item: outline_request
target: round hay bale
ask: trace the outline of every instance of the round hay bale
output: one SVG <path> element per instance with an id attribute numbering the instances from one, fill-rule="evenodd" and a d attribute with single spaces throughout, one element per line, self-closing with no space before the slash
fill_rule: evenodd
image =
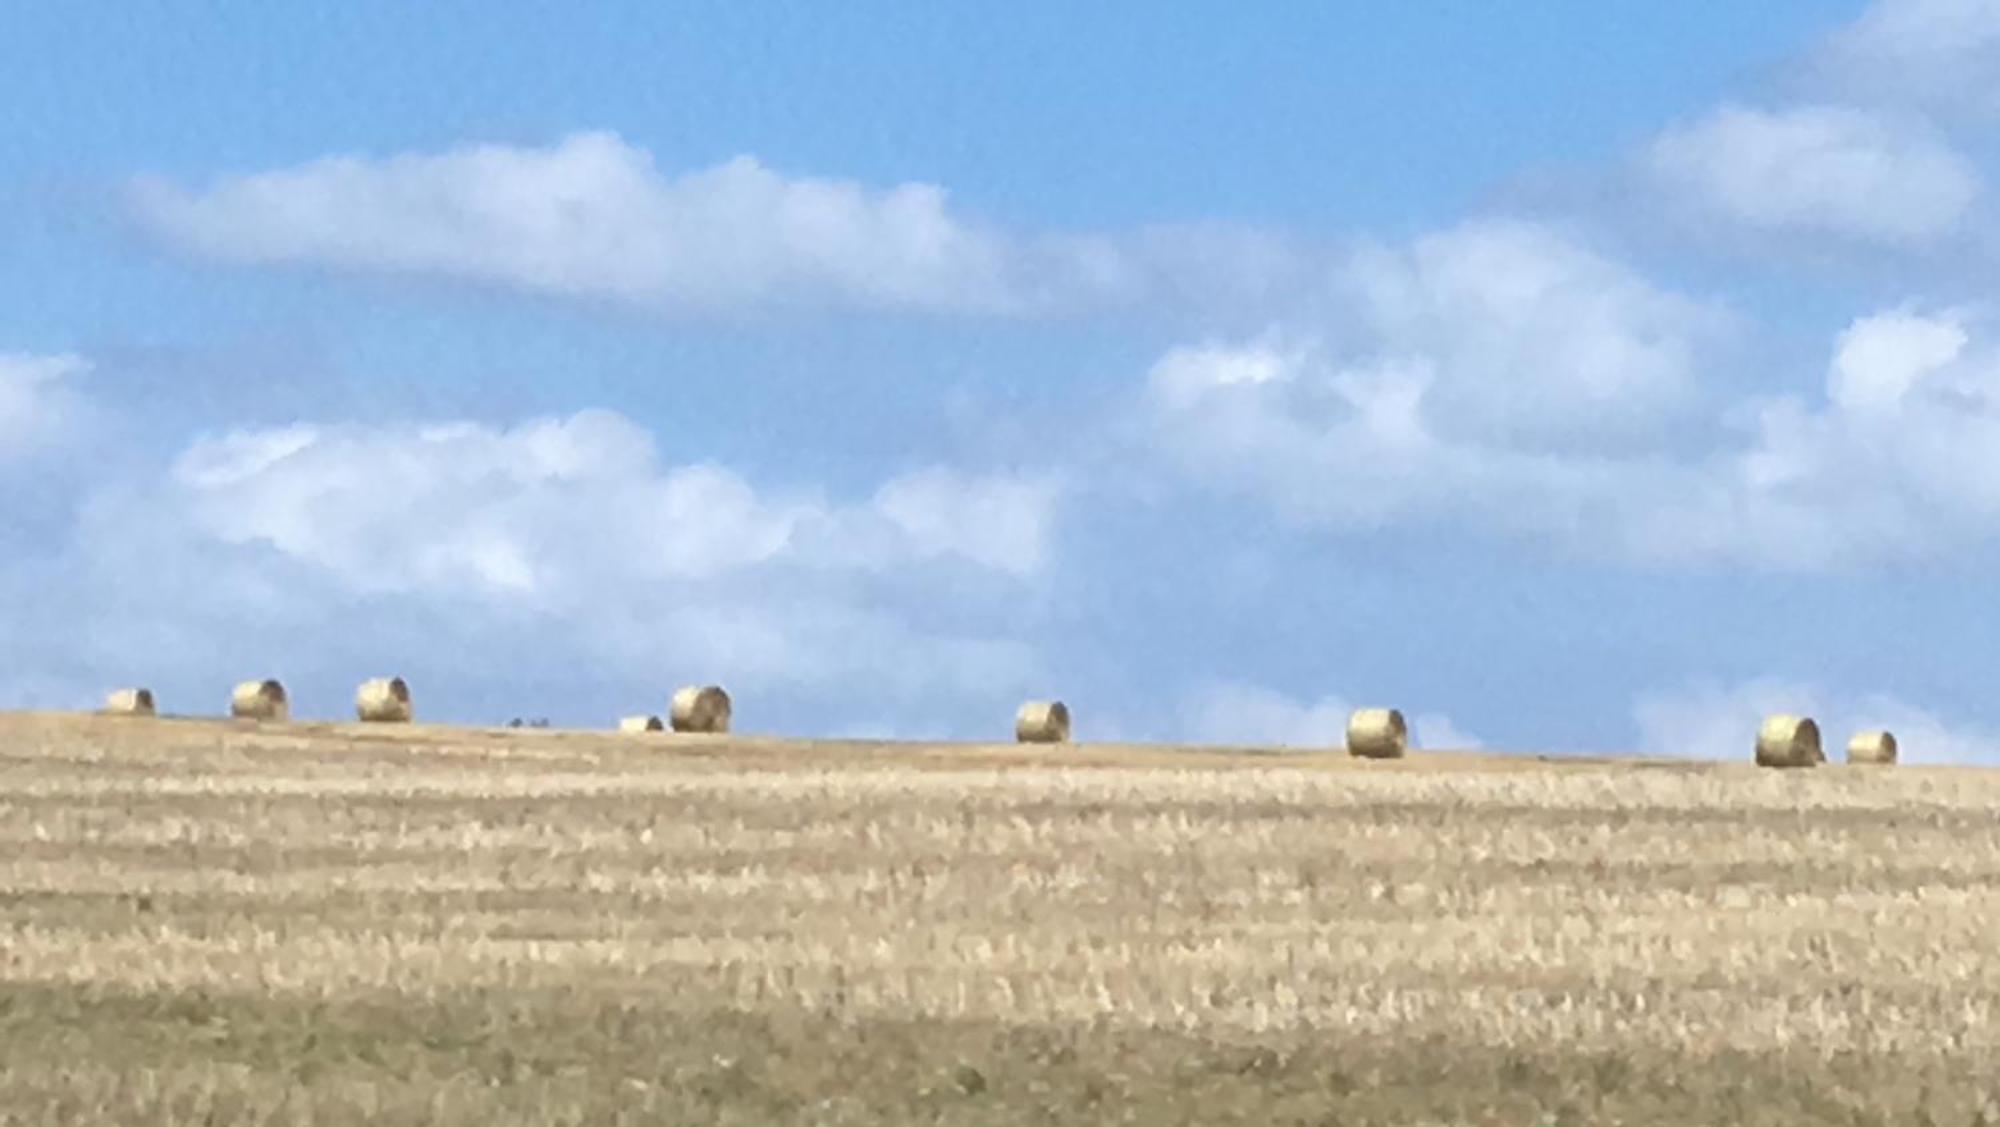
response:
<path id="1" fill-rule="evenodd" d="M 665 725 L 657 715 L 638 715 L 621 718 L 618 725 L 618 731 L 626 733 L 643 733 L 664 731 Z"/>
<path id="2" fill-rule="evenodd" d="M 1345 739 L 1350 756 L 1379 759 L 1399 758 L 1404 756 L 1408 746 L 1408 728 L 1403 714 L 1397 709 L 1367 708 L 1351 712 Z"/>
<path id="3" fill-rule="evenodd" d="M 1858 733 L 1852 737 L 1847 746 L 1847 763 L 1859 765 L 1894 765 L 1898 760 L 1899 751 L 1897 739 L 1891 732 L 1884 730 L 1872 730 Z"/>
<path id="4" fill-rule="evenodd" d="M 1759 766 L 1781 768 L 1811 767 L 1825 762 L 1819 727 L 1814 719 L 1786 714 L 1775 714 L 1766 718 L 1760 727 L 1755 748 L 1755 761 Z"/>
<path id="5" fill-rule="evenodd" d="M 283 723 L 289 719 L 289 702 L 287 693 L 282 683 L 274 679 L 244 681 L 237 684 L 232 692 L 230 710 L 233 717 Z"/>
<path id="6" fill-rule="evenodd" d="M 1023 704 L 1017 712 L 1015 730 L 1017 742 L 1028 743 L 1065 743 L 1071 740 L 1071 717 L 1066 704 L 1060 701 L 1030 701 Z"/>
<path id="7" fill-rule="evenodd" d="M 732 702 L 726 691 L 717 685 L 683 687 L 675 692 L 670 703 L 669 718 L 673 732 L 726 734 L 730 729 L 732 714 Z"/>
<path id="8" fill-rule="evenodd" d="M 410 692 L 406 682 L 399 677 L 369 679 L 359 686 L 356 696 L 356 711 L 359 721 L 375 723 L 406 723 L 412 720 L 413 712 Z"/>
<path id="9" fill-rule="evenodd" d="M 155 698 L 149 689 L 141 687 L 117 689 L 107 696 L 103 711 L 110 715 L 144 716 L 156 715 Z"/>

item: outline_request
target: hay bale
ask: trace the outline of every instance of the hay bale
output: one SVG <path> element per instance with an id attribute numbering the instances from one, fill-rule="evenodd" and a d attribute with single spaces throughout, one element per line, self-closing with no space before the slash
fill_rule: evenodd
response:
<path id="1" fill-rule="evenodd" d="M 1368 708 L 1356 710 L 1351 713 L 1346 732 L 1347 749 L 1351 756 L 1378 759 L 1402 758 L 1408 747 L 1408 728 L 1403 714 L 1397 709 Z"/>
<path id="2" fill-rule="evenodd" d="M 1067 743 L 1071 736 L 1071 717 L 1066 705 L 1060 701 L 1028 701 L 1017 710 L 1015 732 L 1017 741 L 1024 743 Z"/>
<path id="3" fill-rule="evenodd" d="M 621 718 L 618 725 L 618 731 L 626 733 L 642 733 L 664 731 L 665 725 L 657 715 L 638 715 Z"/>
<path id="4" fill-rule="evenodd" d="M 361 684 L 356 693 L 356 711 L 359 721 L 375 723 L 406 723 L 412 720 L 413 713 L 410 691 L 405 681 L 399 677 L 370 679 Z"/>
<path id="5" fill-rule="evenodd" d="M 273 722 L 286 722 L 289 718 L 289 704 L 288 695 L 282 683 L 274 679 L 244 681 L 236 685 L 232 692 L 230 710 L 233 717 Z"/>
<path id="6" fill-rule="evenodd" d="M 156 712 L 154 696 L 148 688 L 135 687 L 116 690 L 107 695 L 103 711 L 112 715 L 141 716 L 154 716 Z"/>
<path id="7" fill-rule="evenodd" d="M 1898 761 L 1899 751 L 1897 739 L 1891 732 L 1884 730 L 1858 732 L 1847 744 L 1847 763 L 1858 765 L 1893 765 Z"/>
<path id="8" fill-rule="evenodd" d="M 675 692 L 670 703 L 669 719 L 673 731 L 687 733 L 727 733 L 730 729 L 732 714 L 732 702 L 725 690 L 717 685 L 683 687 Z"/>
<path id="9" fill-rule="evenodd" d="M 1764 720 L 1759 730 L 1755 748 L 1755 761 L 1759 766 L 1781 768 L 1811 767 L 1825 762 L 1819 727 L 1813 719 L 1786 714 L 1774 714 Z"/>

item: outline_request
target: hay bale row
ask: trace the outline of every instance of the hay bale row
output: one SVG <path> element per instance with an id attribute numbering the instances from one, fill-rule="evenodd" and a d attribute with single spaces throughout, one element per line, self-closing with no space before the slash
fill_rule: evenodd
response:
<path id="1" fill-rule="evenodd" d="M 728 693 L 718 685 L 685 686 L 673 694 L 666 723 L 658 715 L 640 714 L 620 718 L 616 730 L 630 734 L 672 731 L 685 733 L 726 734 L 731 726 L 734 705 Z M 1401 713 L 1392 709 L 1367 709 L 1354 712 L 1348 725 L 1347 742 L 1351 755 L 1372 758 L 1399 758 L 1407 747 L 1407 728 Z M 374 723 L 408 723 L 413 717 L 408 683 L 398 677 L 371 679 L 358 687 L 355 712 L 360 721 Z M 1022 704 L 1015 717 L 1015 738 L 1021 743 L 1067 743 L 1072 739 L 1071 713 L 1061 700 L 1035 700 Z M 279 723 L 289 718 L 289 697 L 282 683 L 273 679 L 240 682 L 231 695 L 231 716 Z M 105 712 L 122 715 L 154 715 L 154 699 L 149 689 L 121 689 L 107 696 Z"/>
<path id="2" fill-rule="evenodd" d="M 1786 714 L 1773 714 L 1765 719 L 1760 727 L 1755 747 L 1754 760 L 1760 766 L 1778 768 L 1813 767 L 1827 762 L 1818 725 L 1812 718 Z M 1851 765 L 1893 765 L 1899 761 L 1899 744 L 1894 734 L 1885 730 L 1868 730 L 1854 734 L 1847 746 L 1847 763 Z"/>
<path id="3" fill-rule="evenodd" d="M 715 685 L 681 687 L 671 698 L 667 722 L 650 713 L 620 718 L 618 730 L 625 733 L 675 732 L 723 735 L 730 730 L 733 706 L 727 691 Z M 1826 763 L 1819 725 L 1810 717 L 1776 713 L 1765 718 L 1757 734 L 1753 759 L 1759 767 L 1804 768 Z M 1369 759 L 1403 758 L 1409 747 L 1409 730 L 1403 713 L 1393 708 L 1364 708 L 1351 712 L 1344 737 L 1349 755 Z M 408 723 L 414 717 L 410 689 L 400 676 L 367 680 L 356 690 L 357 719 L 371 723 Z M 1068 743 L 1071 739 L 1071 713 L 1061 700 L 1033 700 L 1022 704 L 1015 717 L 1015 739 L 1022 743 Z M 290 718 L 288 692 L 275 678 L 240 682 L 231 692 L 230 715 L 242 719 L 282 723 Z M 1847 746 L 1847 762 L 1852 765 L 1893 765 L 1899 761 L 1899 744 L 1893 732 L 1870 729 L 1853 735 Z M 154 694 L 144 686 L 117 689 L 107 695 L 102 711 L 107 715 L 149 717 L 158 714 Z"/>
<path id="4" fill-rule="evenodd" d="M 283 724 L 291 719 L 289 694 L 281 680 L 267 678 L 242 681 L 233 687 L 228 704 L 231 718 Z M 412 717 L 411 697 L 407 684 L 400 678 L 378 678 L 363 683 L 357 693 L 357 715 L 362 721 L 385 722 L 409 722 Z M 158 714 L 152 690 L 141 687 L 116 689 L 108 694 L 102 712 L 110 715 L 151 717 Z"/>

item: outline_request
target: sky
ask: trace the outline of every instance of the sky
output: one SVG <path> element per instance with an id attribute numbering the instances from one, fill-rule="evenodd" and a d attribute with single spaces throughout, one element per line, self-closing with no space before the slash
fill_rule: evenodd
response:
<path id="1" fill-rule="evenodd" d="M 301 716 L 344 716 L 360 679 L 405 675 L 426 720 L 606 726 L 695 682 L 729 686 L 742 731 L 912 738 L 1003 738 L 1022 699 L 1066 699 L 1080 738 L 1329 746 L 1354 706 L 1401 707 L 1424 746 L 1743 758 L 1763 712 L 1809 711 L 1836 745 L 1860 727 L 1893 726 L 1910 762 L 2000 761 L 1993 639 L 2000 636 L 2000 207 L 2000 0 L 1824 0 L 1696 7 L 1585 2 L 1290 5 L 532 4 L 77 3 L 12 5 L 0 43 L 0 706 L 87 709 L 118 685 L 149 684 L 169 712 L 218 712 L 237 679 L 282 677 Z"/>

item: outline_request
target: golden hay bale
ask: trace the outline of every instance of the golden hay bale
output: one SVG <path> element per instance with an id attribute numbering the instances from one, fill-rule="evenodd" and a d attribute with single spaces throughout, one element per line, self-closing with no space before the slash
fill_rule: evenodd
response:
<path id="1" fill-rule="evenodd" d="M 1891 732 L 1884 730 L 1858 732 L 1849 742 L 1847 748 L 1847 760 L 1848 764 L 1873 765 L 1892 765 L 1898 761 L 1899 750 L 1897 738 Z"/>
<path id="2" fill-rule="evenodd" d="M 621 718 L 618 725 L 618 731 L 628 733 L 639 733 L 663 731 L 665 726 L 659 717 L 651 715 L 638 715 Z"/>
<path id="3" fill-rule="evenodd" d="M 236 685 L 232 692 L 230 710 L 233 717 L 264 721 L 283 722 L 289 719 L 289 700 L 284 686 L 274 679 L 244 681 Z"/>
<path id="4" fill-rule="evenodd" d="M 1346 732 L 1346 744 L 1350 755 L 1358 757 L 1382 759 L 1403 757 L 1408 747 L 1408 728 L 1403 714 L 1397 709 L 1368 708 L 1356 710 L 1351 713 Z"/>
<path id="5" fill-rule="evenodd" d="M 147 687 L 118 689 L 108 694 L 103 710 L 106 714 L 136 716 L 152 716 L 156 714 L 155 701 L 152 693 Z"/>
<path id="6" fill-rule="evenodd" d="M 1759 730 L 1755 750 L 1755 761 L 1759 766 L 1783 768 L 1811 767 L 1825 762 L 1819 727 L 1813 719 L 1786 714 L 1774 714 L 1764 720 Z"/>
<path id="7" fill-rule="evenodd" d="M 413 713 L 410 691 L 405 681 L 399 677 L 370 679 L 358 688 L 356 696 L 356 711 L 359 721 L 375 723 L 406 723 L 411 721 Z"/>
<path id="8" fill-rule="evenodd" d="M 732 702 L 727 692 L 717 685 L 684 687 L 676 691 L 671 699 L 669 716 L 672 729 L 677 732 L 696 733 L 727 733 L 730 729 L 732 714 Z"/>
<path id="9" fill-rule="evenodd" d="M 1017 741 L 1025 743 L 1068 743 L 1071 735 L 1071 717 L 1066 705 L 1060 701 L 1030 701 L 1023 704 L 1017 712 L 1015 731 Z"/>

